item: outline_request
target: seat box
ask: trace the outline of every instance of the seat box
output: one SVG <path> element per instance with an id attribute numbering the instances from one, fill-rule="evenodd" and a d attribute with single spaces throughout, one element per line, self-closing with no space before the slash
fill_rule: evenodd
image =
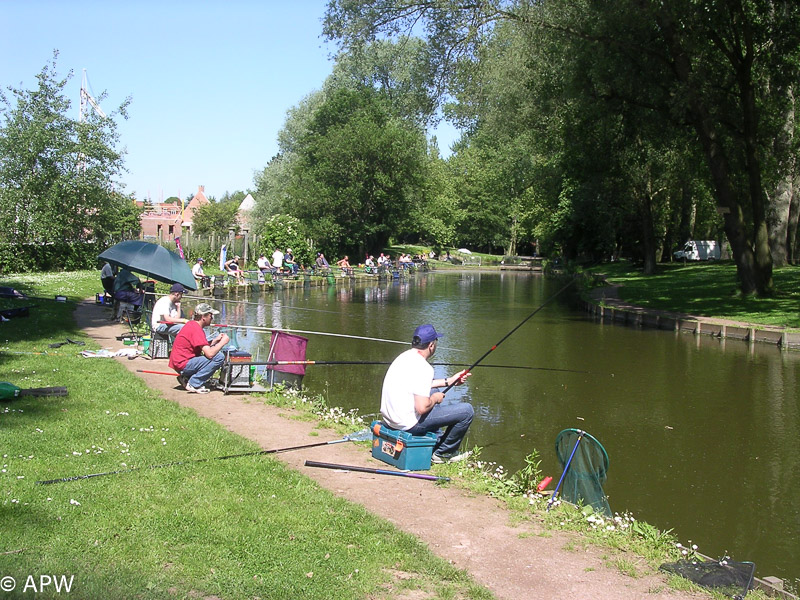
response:
<path id="1" fill-rule="evenodd" d="M 224 365 L 221 371 L 221 383 L 225 385 L 239 387 L 248 387 L 252 384 L 251 369 L 250 363 L 252 358 L 250 353 L 242 351 L 235 350 L 227 353 L 226 361 L 230 366 Z"/>
<path id="2" fill-rule="evenodd" d="M 414 436 L 406 432 L 392 429 L 380 421 L 372 421 L 371 430 L 373 435 L 372 448 L 372 456 L 399 469 L 413 471 L 430 469 L 433 448 L 437 440 L 437 435 L 431 432 L 423 436 Z"/>

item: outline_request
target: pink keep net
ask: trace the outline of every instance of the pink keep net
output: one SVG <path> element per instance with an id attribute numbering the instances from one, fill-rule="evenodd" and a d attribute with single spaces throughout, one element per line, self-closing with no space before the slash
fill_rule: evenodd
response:
<path id="1" fill-rule="evenodd" d="M 271 339 L 270 351 L 268 361 L 306 361 L 306 347 L 309 339 L 303 337 L 282 332 L 273 331 Z M 306 367 L 305 365 L 268 365 L 265 369 L 304 376 Z"/>

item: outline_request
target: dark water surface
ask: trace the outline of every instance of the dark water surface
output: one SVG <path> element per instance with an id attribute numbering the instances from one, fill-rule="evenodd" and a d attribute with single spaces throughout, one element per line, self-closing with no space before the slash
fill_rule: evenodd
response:
<path id="1" fill-rule="evenodd" d="M 487 357 L 484 363 L 588 371 L 583 373 L 477 367 L 467 385 L 451 390 L 445 401 L 471 401 L 477 413 L 466 444 L 484 447 L 482 457 L 514 471 L 522 467 L 524 457 L 536 447 L 542 456 L 545 475 L 560 476 L 554 446 L 557 434 L 564 428 L 584 428 L 604 445 L 611 459 L 606 490 L 613 512 L 628 512 L 663 529 L 672 529 L 682 542 L 693 540 L 704 554 L 756 562 L 758 575 L 800 578 L 800 352 L 782 352 L 773 346 L 595 323 L 575 308 L 569 294 L 563 294 L 534 316 Z M 220 322 L 325 332 L 408 342 L 416 325 L 430 322 L 445 335 L 432 362 L 473 362 L 563 286 L 563 282 L 519 273 L 421 273 L 402 281 L 289 290 L 250 297 L 251 304 L 226 303 Z M 359 409 L 362 414 L 377 413 L 385 366 L 309 366 L 303 384 L 309 392 L 324 394 L 330 405 Z M 390 361 L 409 345 L 308 334 L 307 360 Z M 263 360 L 268 352 L 268 335 L 252 332 L 245 336 L 239 331 L 240 346 Z M 437 378 L 460 369 L 436 367 Z"/>

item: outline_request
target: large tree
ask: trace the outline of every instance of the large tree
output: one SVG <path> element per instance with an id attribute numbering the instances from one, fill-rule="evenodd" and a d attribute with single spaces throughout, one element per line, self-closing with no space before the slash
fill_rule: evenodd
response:
<path id="1" fill-rule="evenodd" d="M 777 136 L 791 128 L 787 123 L 793 113 L 791 87 L 798 74 L 798 36 L 800 32 L 800 7 L 788 0 L 682 0 L 667 3 L 650 0 L 622 0 L 611 3 L 592 0 L 548 0 L 534 3 L 518 0 L 473 3 L 460 0 L 436 0 L 420 3 L 403 0 L 332 0 L 327 13 L 324 32 L 347 47 L 356 47 L 377 37 L 422 32 L 445 77 L 453 74 L 457 60 L 474 60 L 497 22 L 513 22 L 528 31 L 533 44 L 542 40 L 539 32 L 546 32 L 562 67 L 575 71 L 582 66 L 598 101 L 616 100 L 651 111 L 678 128 L 689 129 L 704 156 L 717 205 L 724 216 L 724 227 L 736 262 L 742 293 L 768 294 L 772 288 L 772 262 L 768 230 L 791 218 L 791 203 L 783 200 L 788 209 L 771 210 L 781 191 L 795 183 L 791 160 L 770 160 Z M 562 48 L 581 47 L 576 64 L 569 52 L 558 51 Z M 791 235 L 791 226 L 786 235 L 772 236 L 779 241 Z"/>
<path id="2" fill-rule="evenodd" d="M 38 86 L 31 90 L 8 88 L 10 95 L 0 92 L 0 100 L 5 106 L 0 132 L 0 240 L 19 243 L 38 243 L 68 240 L 107 239 L 119 233 L 120 225 L 117 221 L 121 214 L 127 214 L 131 199 L 114 191 L 122 186 L 114 180 L 123 170 L 123 152 L 117 149 L 118 138 L 115 117 L 125 117 L 128 100 L 107 117 L 92 112 L 81 123 L 67 116 L 71 103 L 64 92 L 71 75 L 64 78 L 56 76 L 57 52 L 37 76 Z"/>
<path id="3" fill-rule="evenodd" d="M 303 221 L 312 236 L 327 254 L 375 251 L 384 247 L 394 232 L 406 230 L 413 202 L 421 200 L 426 164 L 426 144 L 424 135 L 419 128 L 396 116 L 387 100 L 373 88 L 363 87 L 357 90 L 339 89 L 331 93 L 314 112 L 305 131 L 297 140 L 290 193 L 291 201 L 289 212 Z"/>

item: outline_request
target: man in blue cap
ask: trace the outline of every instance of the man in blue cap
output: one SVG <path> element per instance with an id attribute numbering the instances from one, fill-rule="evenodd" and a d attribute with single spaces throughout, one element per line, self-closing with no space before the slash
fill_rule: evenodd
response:
<path id="1" fill-rule="evenodd" d="M 441 336 L 431 324 L 416 327 L 412 340 L 412 348 L 399 355 L 390 366 L 384 379 L 381 402 L 381 420 L 392 428 L 405 431 L 413 435 L 423 435 L 429 432 L 438 432 L 438 440 L 434 446 L 432 463 L 456 462 L 469 456 L 469 452 L 459 454 L 458 449 L 473 419 L 474 409 L 470 404 L 462 402 L 443 405 L 444 394 L 431 389 L 461 384 L 472 374 L 464 370 L 448 378 L 434 379 L 434 368 L 427 362 L 436 351 L 437 341 Z"/>
<path id="2" fill-rule="evenodd" d="M 152 318 L 151 325 L 154 332 L 168 335 L 170 339 L 170 344 L 174 342 L 175 338 L 188 319 L 182 317 L 181 310 L 181 300 L 185 289 L 181 283 L 175 283 L 171 286 L 169 295 L 160 298 L 155 304 L 152 311 Z"/>

